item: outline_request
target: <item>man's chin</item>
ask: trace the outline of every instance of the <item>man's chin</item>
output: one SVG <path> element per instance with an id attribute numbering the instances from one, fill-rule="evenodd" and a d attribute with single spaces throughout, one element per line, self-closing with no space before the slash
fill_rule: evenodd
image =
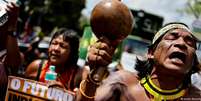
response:
<path id="1" fill-rule="evenodd" d="M 183 75 L 187 73 L 189 70 L 185 69 L 185 64 L 176 64 L 170 63 L 165 65 L 160 69 L 164 71 L 164 72 L 168 72 L 172 74 L 173 73 L 177 75 L 179 74 Z"/>

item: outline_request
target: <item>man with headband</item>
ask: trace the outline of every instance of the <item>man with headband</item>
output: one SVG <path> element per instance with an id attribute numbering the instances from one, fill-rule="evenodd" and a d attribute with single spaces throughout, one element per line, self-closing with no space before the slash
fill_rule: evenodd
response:
<path id="1" fill-rule="evenodd" d="M 181 23 L 170 23 L 166 25 L 156 33 L 148 50 L 147 56 L 147 60 L 141 60 L 137 59 L 136 67 L 135 68 L 138 72 L 137 74 L 132 72 L 121 70 L 110 74 L 106 79 L 99 83 L 94 83 L 92 77 L 88 80 L 84 80 L 80 85 L 80 92 L 78 96 L 79 100 L 98 101 L 151 101 L 149 100 L 158 101 L 164 101 L 169 100 L 167 101 L 178 100 L 201 100 L 201 91 L 195 87 L 191 83 L 191 75 L 194 73 L 199 71 L 200 69 L 196 54 L 196 48 L 197 39 L 185 24 Z M 92 57 L 97 56 L 102 57 L 95 62 L 108 61 L 112 56 L 108 56 L 110 49 L 107 43 L 95 43 L 89 50 L 88 56 L 89 64 L 93 64 L 92 62 L 94 58 Z M 93 87 L 97 87 L 95 94 L 87 93 L 85 92 Z M 89 83 L 91 83 L 91 86 L 85 86 Z M 95 47 L 99 44 L 99 48 Z M 100 46 L 105 47 L 100 49 Z M 107 62 L 109 65 L 110 61 Z"/>

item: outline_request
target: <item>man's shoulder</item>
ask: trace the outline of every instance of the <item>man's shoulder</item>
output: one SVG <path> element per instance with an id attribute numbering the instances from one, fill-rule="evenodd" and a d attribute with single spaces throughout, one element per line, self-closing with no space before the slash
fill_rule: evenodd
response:
<path id="1" fill-rule="evenodd" d="M 112 100 L 110 99 L 114 98 L 119 98 L 121 96 L 125 98 L 129 99 L 133 99 L 131 92 L 130 94 L 131 90 L 132 89 L 137 87 L 139 83 L 138 77 L 136 72 L 132 72 L 123 70 L 118 70 L 120 71 L 112 72 L 111 72 L 109 76 L 104 80 L 103 81 L 101 85 L 100 85 L 96 91 L 96 99 L 98 99 L 98 101 L 109 101 L 108 99 Z M 116 92 L 121 92 L 121 95 L 120 95 Z M 130 100 L 132 101 L 134 100 Z"/>
<path id="2" fill-rule="evenodd" d="M 120 76 L 124 79 L 130 79 L 128 78 L 138 79 L 138 77 L 137 72 L 133 72 L 125 70 L 121 70 L 114 72 L 117 73 L 115 74 Z"/>
<path id="3" fill-rule="evenodd" d="M 105 79 L 106 82 L 115 83 L 119 83 L 128 84 L 132 83 L 133 84 L 137 84 L 139 82 L 139 78 L 137 74 L 137 72 L 132 72 L 124 70 L 118 70 L 120 71 L 113 72 L 112 71 L 106 80 Z"/>

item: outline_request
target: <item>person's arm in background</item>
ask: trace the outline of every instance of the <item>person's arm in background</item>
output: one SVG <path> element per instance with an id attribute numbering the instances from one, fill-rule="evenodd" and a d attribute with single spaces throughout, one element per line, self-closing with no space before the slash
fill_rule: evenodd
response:
<path id="1" fill-rule="evenodd" d="M 14 33 L 15 33 L 17 26 L 16 28 L 17 24 L 17 21 L 19 13 L 19 9 L 18 5 L 17 5 L 13 3 L 9 3 L 7 6 L 6 10 L 8 13 L 8 20 L 5 25 L 2 26 L 1 30 L 0 30 L 2 34 L 5 34 L 5 37 L 6 39 L 4 44 L 6 45 L 5 47 L 7 50 L 7 52 L 5 60 L 5 65 L 11 74 L 12 75 L 18 74 L 17 73 L 19 65 L 20 67 L 21 62 L 21 58 L 19 49 L 17 41 L 17 39 Z"/>

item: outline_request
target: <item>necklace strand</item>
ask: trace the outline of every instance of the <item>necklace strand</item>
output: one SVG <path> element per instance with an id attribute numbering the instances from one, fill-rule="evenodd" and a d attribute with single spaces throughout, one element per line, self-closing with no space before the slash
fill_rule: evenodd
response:
<path id="1" fill-rule="evenodd" d="M 186 92 L 184 88 L 183 90 L 183 84 L 181 84 L 178 88 L 170 90 L 165 90 L 161 89 L 158 87 L 152 82 L 150 77 L 148 76 L 146 77 L 143 78 L 143 80 L 142 78 L 140 82 L 142 86 L 146 89 L 147 92 L 148 90 L 148 94 L 149 93 L 154 97 L 154 101 L 158 101 L 165 100 L 163 101 L 170 100 L 175 100 L 179 98 L 180 98 L 185 95 Z"/>

